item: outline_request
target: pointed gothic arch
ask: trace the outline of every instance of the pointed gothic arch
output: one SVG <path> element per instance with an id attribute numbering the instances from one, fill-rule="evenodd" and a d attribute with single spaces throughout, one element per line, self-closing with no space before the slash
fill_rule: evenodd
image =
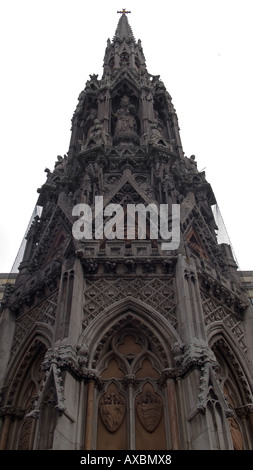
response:
<path id="1" fill-rule="evenodd" d="M 224 415 L 224 411 L 219 400 L 218 396 L 217 396 L 213 387 L 209 385 L 207 405 L 206 409 L 207 413 L 207 419 L 209 426 L 210 441 L 212 445 L 212 450 L 219 450 L 223 449 L 227 447 L 227 442 L 226 429 Z"/>
<path id="2" fill-rule="evenodd" d="M 97 398 L 98 406 L 97 413 L 96 446 L 99 450 L 104 447 L 124 449 L 125 448 L 139 449 L 150 448 L 154 449 L 167 448 L 168 432 L 166 437 L 166 428 L 165 423 L 167 422 L 166 397 L 163 388 L 159 387 L 159 381 L 163 368 L 162 362 L 152 350 L 154 346 L 151 339 L 140 329 L 140 325 L 131 323 L 129 317 L 118 331 L 113 331 L 110 339 L 105 343 L 97 368 L 101 373 L 103 387 Z"/>
<path id="3" fill-rule="evenodd" d="M 39 415 L 37 430 L 37 436 L 35 444 L 36 449 L 37 445 L 40 450 L 48 450 L 52 449 L 53 445 L 54 433 L 57 421 L 58 415 L 57 404 L 58 406 L 58 400 L 55 381 L 52 371 L 50 371 L 43 389 L 43 393 L 40 395 L 37 406 L 38 410 L 37 411 Z"/>
<path id="4" fill-rule="evenodd" d="M 231 368 L 232 368 L 240 386 L 241 391 L 244 398 L 245 402 L 252 402 L 252 391 L 251 367 L 244 351 L 240 348 L 238 346 L 232 333 L 224 322 L 220 321 L 216 321 L 216 322 L 207 326 L 207 331 L 208 341 L 213 351 L 219 349 L 225 357 L 229 358 Z"/>
<path id="5" fill-rule="evenodd" d="M 6 380 L 8 384 L 8 391 L 4 399 L 6 410 L 4 425 L 8 428 L 7 424 L 10 419 L 12 424 L 6 435 L 6 448 L 24 450 L 32 449 L 34 444 L 36 423 L 34 419 L 29 416 L 38 397 L 39 391 L 44 377 L 44 373 L 41 367 L 46 351 L 52 345 L 52 330 L 49 325 L 37 322 L 25 338 L 17 353 L 11 359 Z"/>
<path id="6" fill-rule="evenodd" d="M 189 231 L 186 238 L 186 242 L 195 253 L 196 253 L 202 258 L 206 260 L 208 259 L 208 257 L 206 253 L 206 249 L 197 231 L 194 226 L 192 226 Z"/>
<path id="7" fill-rule="evenodd" d="M 10 383 L 8 394 L 5 400 L 6 404 L 6 412 L 4 426 L 10 419 L 12 424 L 6 437 L 6 448 L 24 450 L 28 450 L 33 449 L 36 423 L 28 414 L 31 412 L 38 397 L 39 391 L 44 377 L 44 373 L 41 367 L 46 351 L 46 347 L 45 343 L 38 339 L 34 339 L 26 350 L 22 357 L 18 355 L 20 359 L 20 364 L 15 357 L 15 367 L 9 379 Z"/>
<path id="8" fill-rule="evenodd" d="M 35 344 L 40 344 L 47 349 L 51 347 L 53 339 L 53 330 L 51 326 L 45 323 L 41 322 L 37 322 L 32 325 L 30 330 L 21 343 L 17 352 L 10 360 L 7 377 L 6 379 L 10 384 L 13 383 L 15 375 L 20 374 L 20 370 L 24 368 L 25 360 L 31 353 L 30 352 L 34 347 Z"/>
<path id="9" fill-rule="evenodd" d="M 21 371 L 25 368 L 27 362 L 32 355 L 32 351 L 38 349 L 36 345 L 41 345 L 42 348 L 46 350 L 51 347 L 53 338 L 53 332 L 52 328 L 48 325 L 41 322 L 36 322 L 31 328 L 29 332 L 25 337 L 19 347 L 18 351 L 10 360 L 7 377 L 6 378 L 9 384 L 13 384 L 15 383 L 15 376 L 20 375 Z M 10 395 L 12 392 L 12 386 L 10 385 L 9 393 Z"/>
<path id="10" fill-rule="evenodd" d="M 226 414 L 228 427 L 229 427 L 231 442 L 231 449 L 240 450 L 248 449 L 252 447 L 253 437 L 253 430 L 251 414 L 252 412 L 252 396 L 250 382 L 250 376 L 247 365 L 247 360 L 245 356 L 239 348 L 235 348 L 233 339 L 231 337 L 230 333 L 220 326 L 215 330 L 213 326 L 212 331 L 213 334 L 210 341 L 211 346 L 219 366 L 217 373 L 220 386 L 228 408 Z"/>
<path id="11" fill-rule="evenodd" d="M 157 347 L 161 348 L 162 355 L 165 367 L 172 367 L 173 361 L 171 351 L 171 345 L 176 342 L 181 343 L 180 338 L 174 327 L 155 309 L 139 300 L 131 296 L 127 296 L 106 308 L 92 320 L 83 332 L 79 341 L 80 346 L 85 343 L 89 349 L 89 368 L 95 361 L 97 364 L 97 359 L 100 355 L 101 348 L 101 344 L 106 342 L 111 336 L 113 332 L 118 330 L 124 325 L 132 323 L 138 325 L 140 329 L 151 337 L 153 337 Z"/>
<path id="12" fill-rule="evenodd" d="M 163 371 L 173 367 L 173 360 L 171 350 L 171 345 L 179 340 L 176 330 L 164 318 L 160 313 L 130 296 L 120 301 L 116 302 L 101 313 L 87 326 L 80 339 L 80 344 L 86 344 L 90 355 L 88 364 L 101 376 L 100 387 L 94 392 L 93 409 L 94 420 L 97 424 L 93 430 L 93 448 L 119 448 L 143 449 L 146 447 L 155 449 L 162 448 L 166 449 L 171 445 L 168 412 L 168 399 L 166 387 L 160 384 Z"/>

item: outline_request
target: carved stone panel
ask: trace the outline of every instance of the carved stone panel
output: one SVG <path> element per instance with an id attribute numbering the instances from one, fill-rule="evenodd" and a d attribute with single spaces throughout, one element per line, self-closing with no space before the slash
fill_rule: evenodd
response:
<path id="1" fill-rule="evenodd" d="M 160 397 L 156 394 L 155 394 L 150 391 L 145 391 L 147 392 L 142 392 L 137 401 L 136 409 L 141 423 L 146 430 L 152 433 L 157 427 L 161 418 L 162 412 L 162 401 Z"/>
<path id="2" fill-rule="evenodd" d="M 220 321 L 226 325 L 230 332 L 234 337 L 236 342 L 240 347 L 245 354 L 247 350 L 244 338 L 244 334 L 241 325 L 241 321 L 237 319 L 233 313 L 223 306 L 220 302 L 215 300 L 207 295 L 203 292 L 201 292 L 201 297 L 205 323 L 207 325 L 215 322 Z"/>
<path id="3" fill-rule="evenodd" d="M 110 342 L 106 342 L 106 346 L 102 352 L 101 358 L 97 365 L 98 370 L 102 369 L 101 377 L 103 381 L 104 388 L 98 401 L 98 431 L 97 449 L 105 449 L 105 443 L 115 449 L 128 448 L 123 446 L 126 438 L 131 449 L 155 449 L 166 448 L 164 392 L 158 385 L 162 365 L 159 360 L 159 354 L 150 338 L 137 329 L 136 325 L 124 327 L 113 335 Z"/>
<path id="4" fill-rule="evenodd" d="M 32 418 L 28 418 L 23 421 L 21 429 L 18 446 L 18 450 L 30 450 L 30 443 L 32 428 L 33 420 Z"/>
<path id="5" fill-rule="evenodd" d="M 135 401 L 135 446 L 136 450 L 147 449 L 167 449 L 165 422 L 165 409 L 162 397 L 156 392 L 155 383 L 150 381 L 146 381 L 139 394 L 137 394 Z"/>
<path id="6" fill-rule="evenodd" d="M 176 303 L 174 297 L 174 286 L 172 278 L 164 280 L 154 278 L 152 279 L 125 279 L 120 278 L 112 280 L 104 279 L 100 279 L 92 281 L 87 280 L 86 286 L 84 306 L 84 319 L 83 324 L 84 328 L 88 325 L 93 318 L 115 302 L 125 298 L 129 295 L 156 309 L 160 313 L 175 327 L 177 323 L 176 310 Z"/>
<path id="7" fill-rule="evenodd" d="M 125 412 L 125 401 L 119 394 L 115 393 L 108 393 L 103 396 L 100 401 L 100 406 L 99 406 L 101 418 L 104 425 L 109 432 L 115 432 L 121 425 L 124 418 Z"/>
<path id="8" fill-rule="evenodd" d="M 18 349 L 20 344 L 24 341 L 25 338 L 29 333 L 36 322 L 41 322 L 53 326 L 55 322 L 55 317 L 57 304 L 58 292 L 57 291 L 49 297 L 34 308 L 33 308 L 17 319 L 16 324 L 16 328 L 13 342 L 12 351 L 12 355 L 14 355 Z"/>
<path id="9" fill-rule="evenodd" d="M 113 380 L 106 388 L 106 392 L 102 394 L 98 402 L 97 427 L 97 442 L 96 446 L 97 450 L 104 449 L 119 450 L 128 448 L 127 429 L 126 397 L 121 390 L 121 386 L 119 382 L 117 384 Z"/>

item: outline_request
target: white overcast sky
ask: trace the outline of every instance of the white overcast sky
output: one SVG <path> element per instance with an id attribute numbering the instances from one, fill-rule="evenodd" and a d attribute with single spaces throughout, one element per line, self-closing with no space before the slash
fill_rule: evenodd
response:
<path id="1" fill-rule="evenodd" d="M 148 70 L 153 75 L 159 74 L 171 96 L 178 115 L 183 147 L 186 156 L 195 155 L 199 170 L 205 169 L 207 180 L 211 183 L 239 265 L 241 270 L 253 270 L 252 234 L 253 154 L 252 136 L 253 118 L 253 62 L 252 57 L 253 35 L 253 0 L 185 0 L 129 1 L 125 4 L 120 0 L 115 1 L 55 0 L 1 0 L 0 7 L 1 71 L 0 76 L 0 147 L 1 151 L 0 214 L 0 272 L 10 272 L 38 197 L 37 190 L 46 180 L 45 167 L 53 170 L 57 155 L 64 155 L 69 149 L 71 118 L 76 106 L 78 96 L 91 74 L 96 73 L 101 77 L 103 60 L 107 38 L 113 38 L 119 17 L 117 11 L 123 7 L 132 11 L 129 20 L 136 39 L 141 39 Z"/>

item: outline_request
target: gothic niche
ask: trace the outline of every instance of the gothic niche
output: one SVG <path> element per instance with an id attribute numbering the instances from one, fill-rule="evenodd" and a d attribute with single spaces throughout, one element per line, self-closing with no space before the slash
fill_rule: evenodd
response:
<path id="1" fill-rule="evenodd" d="M 113 110 L 116 109 L 112 114 L 112 120 L 113 141 L 115 145 L 122 143 L 128 143 L 139 144 L 138 127 L 138 120 L 137 116 L 136 107 L 131 101 L 128 95 L 124 94 L 120 99 L 120 101 L 115 99 L 113 106 Z"/>
<path id="2" fill-rule="evenodd" d="M 228 422 L 231 435 L 233 444 L 234 450 L 243 450 L 244 448 L 243 437 L 242 430 L 239 423 L 241 419 L 237 416 L 236 411 L 237 406 L 236 401 L 236 392 L 235 388 L 229 379 L 227 379 L 224 384 L 223 388 L 223 392 L 225 397 L 232 412 L 230 417 L 228 417 Z"/>
<path id="3" fill-rule="evenodd" d="M 93 107 L 87 111 L 86 115 L 80 124 L 81 134 L 81 139 L 77 142 L 79 142 L 81 151 L 83 151 L 92 147 L 100 145 L 105 145 L 106 141 L 105 134 L 102 123 L 97 119 L 97 112 L 95 102 Z"/>
<path id="4" fill-rule="evenodd" d="M 154 112 L 154 120 L 150 122 L 150 137 L 149 141 L 154 144 L 166 147 L 167 145 L 167 141 L 166 143 L 165 136 L 166 136 L 168 141 L 168 136 L 166 132 L 166 128 L 164 124 L 162 119 L 160 119 L 159 114 L 155 109 Z"/>
<path id="5" fill-rule="evenodd" d="M 28 416 L 34 407 L 34 403 L 38 397 L 38 394 L 44 377 L 44 373 L 41 368 L 41 364 L 46 350 L 44 345 L 37 340 L 31 347 L 20 366 L 17 374 L 21 376 L 20 385 L 15 391 L 16 398 L 15 401 L 15 405 L 18 409 L 23 410 L 23 416 L 22 420 L 18 419 L 15 427 L 15 423 L 13 426 L 14 432 L 14 448 L 20 450 L 30 450 L 33 448 L 35 427 L 36 423 L 34 419 Z M 29 360 L 24 368 L 22 367 L 28 357 Z"/>
<path id="6" fill-rule="evenodd" d="M 112 71 L 114 69 L 115 63 L 114 57 L 112 57 L 109 61 L 109 66 L 111 69 Z"/>
<path id="7" fill-rule="evenodd" d="M 140 67 L 140 62 L 138 58 L 136 56 L 135 58 L 135 66 L 138 71 L 139 71 Z"/>
<path id="8" fill-rule="evenodd" d="M 231 368 L 228 364 L 223 355 L 219 350 L 215 350 L 215 355 L 217 360 L 219 364 L 219 369 L 218 376 L 223 393 L 229 408 L 231 411 L 230 416 L 227 418 L 232 441 L 234 450 L 241 450 L 245 449 L 244 438 L 243 436 L 247 436 L 248 432 L 247 431 L 248 424 L 247 420 L 243 419 L 237 411 L 243 404 L 243 399 L 241 395 L 239 385 Z"/>
<path id="9" fill-rule="evenodd" d="M 186 240 L 186 241 L 192 250 L 196 252 L 201 258 L 206 259 L 207 259 L 207 256 L 205 250 L 199 237 L 196 232 L 193 228 L 191 228 Z"/>
<path id="10" fill-rule="evenodd" d="M 22 423 L 19 435 L 18 444 L 18 450 L 28 450 L 32 449 L 33 441 L 33 430 L 35 423 L 33 418 L 27 416 L 32 409 L 34 400 L 37 396 L 37 392 L 35 384 L 34 385 L 31 381 L 28 385 L 25 391 L 26 401 L 26 411 Z"/>
<path id="11" fill-rule="evenodd" d="M 101 123 L 98 119 L 95 119 L 93 124 L 90 130 L 89 138 L 87 140 L 84 145 L 84 149 L 99 145 L 105 145 L 106 143 L 105 135 L 103 127 Z"/>
<path id="12" fill-rule="evenodd" d="M 101 354 L 101 363 L 97 367 L 100 371 L 104 386 L 104 390 L 98 402 L 97 449 L 126 449 L 131 444 L 136 449 L 166 449 L 166 435 L 163 397 L 158 390 L 158 383 L 162 366 L 157 358 L 158 354 L 150 340 L 143 334 L 129 325 L 114 335 Z"/>
<path id="13" fill-rule="evenodd" d="M 39 437 L 40 435 L 39 443 L 39 447 L 37 447 L 41 450 L 47 450 L 52 449 L 53 445 L 54 432 L 57 421 L 58 416 L 58 412 L 56 408 L 57 402 L 57 398 L 54 383 L 51 383 L 48 389 L 45 394 L 42 404 L 40 413 L 39 424 Z"/>
<path id="14" fill-rule="evenodd" d="M 129 64 L 129 54 L 125 51 L 123 51 L 120 56 L 120 66 L 128 66 Z"/>

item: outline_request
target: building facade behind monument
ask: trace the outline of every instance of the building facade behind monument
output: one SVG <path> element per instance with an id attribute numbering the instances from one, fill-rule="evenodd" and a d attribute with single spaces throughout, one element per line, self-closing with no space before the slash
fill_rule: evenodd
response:
<path id="1" fill-rule="evenodd" d="M 42 209 L 41 217 L 35 217 L 27 236 L 26 247 L 15 285 L 8 287 L 3 298 L 0 322 L 0 447 L 4 449 L 253 449 L 253 403 L 252 399 L 253 323 L 252 307 L 229 246 L 217 243 L 217 226 L 211 211 L 216 199 L 203 171 L 198 171 L 194 156 L 187 158 L 183 152 L 176 113 L 169 94 L 160 78 L 148 73 L 141 43 L 135 40 L 126 15 L 123 10 L 112 42 L 108 38 L 104 61 L 103 76 L 91 75 L 78 99 L 78 104 L 72 119 L 72 133 L 68 154 L 58 158 L 53 171 L 47 170 L 47 180 L 39 190 L 38 204 Z M 126 207 L 130 204 L 180 206 L 180 244 L 174 249 L 163 250 L 163 237 L 152 238 L 152 222 L 147 215 L 146 236 L 140 238 L 136 218 L 130 239 L 126 232 L 119 238 L 109 239 L 105 236 L 75 239 L 71 231 L 78 218 L 72 209 L 79 204 L 85 204 L 94 211 L 97 196 L 103 196 L 103 207 L 113 204 L 121 207 L 120 217 L 126 221 Z M 104 212 L 102 222 L 113 225 L 111 216 Z M 172 210 L 168 217 L 168 231 L 172 223 Z"/>

